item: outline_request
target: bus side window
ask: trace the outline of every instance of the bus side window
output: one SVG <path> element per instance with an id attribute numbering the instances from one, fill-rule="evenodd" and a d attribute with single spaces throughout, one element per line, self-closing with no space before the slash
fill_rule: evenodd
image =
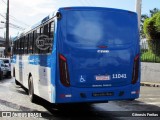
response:
<path id="1" fill-rule="evenodd" d="M 39 54 L 40 52 L 39 48 L 38 48 L 36 43 L 38 38 L 40 35 L 40 28 L 37 29 L 35 44 L 35 53 Z"/>
<path id="2" fill-rule="evenodd" d="M 25 49 L 24 47 L 25 51 L 25 54 L 28 54 L 28 39 L 29 35 L 27 34 L 25 38 Z"/>
<path id="3" fill-rule="evenodd" d="M 32 33 L 29 33 L 28 46 L 28 54 L 32 54 Z"/>
<path id="4" fill-rule="evenodd" d="M 22 38 L 20 38 L 19 41 L 19 53 L 21 56 L 22 52 Z"/>
<path id="5" fill-rule="evenodd" d="M 49 37 L 52 41 L 52 43 L 48 51 L 48 53 L 51 53 L 52 52 L 52 48 L 54 43 L 54 21 L 53 21 L 49 23 Z"/>
<path id="6" fill-rule="evenodd" d="M 43 27 L 44 26 L 40 27 L 40 36 L 43 35 Z M 43 54 L 43 50 L 39 48 L 38 47 L 39 53 L 39 54 Z"/>
<path id="7" fill-rule="evenodd" d="M 49 31 L 49 37 L 52 38 L 54 37 L 54 22 L 53 21 L 49 23 L 50 30 Z"/>
<path id="8" fill-rule="evenodd" d="M 24 41 L 24 37 L 21 37 L 20 40 L 20 54 L 23 55 L 24 53 L 24 46 L 23 48 Z"/>
<path id="9" fill-rule="evenodd" d="M 20 53 L 20 39 L 18 39 L 18 51 L 17 51 L 19 55 Z"/>
<path id="10" fill-rule="evenodd" d="M 43 34 L 47 36 L 49 36 L 49 30 L 48 25 L 47 23 L 44 27 L 44 29 Z"/>
<path id="11" fill-rule="evenodd" d="M 24 51 L 25 45 L 25 35 L 23 38 L 23 43 L 22 41 L 23 45 L 22 43 L 23 49 L 23 54 L 26 52 Z"/>
<path id="12" fill-rule="evenodd" d="M 37 31 L 35 31 L 37 30 L 33 31 L 33 41 L 32 45 L 33 49 L 33 54 L 36 54 L 36 41 L 37 37 L 36 39 L 37 35 L 36 37 Z"/>
<path id="13" fill-rule="evenodd" d="M 48 37 L 47 38 L 49 38 L 49 28 L 48 23 L 44 25 L 44 26 L 43 34 Z M 48 53 L 48 49 L 44 49 L 43 52 L 43 54 L 47 54 Z M 48 40 L 46 38 L 45 42 Z M 45 47 L 46 47 L 46 46 L 45 45 Z"/>

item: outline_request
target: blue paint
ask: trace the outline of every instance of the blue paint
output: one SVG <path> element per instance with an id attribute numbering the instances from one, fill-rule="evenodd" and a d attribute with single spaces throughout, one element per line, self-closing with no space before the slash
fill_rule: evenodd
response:
<path id="1" fill-rule="evenodd" d="M 73 7 L 67 9 L 63 8 L 59 10 L 62 15 L 62 19 L 57 23 L 57 52 L 63 55 L 67 60 L 68 67 L 69 71 L 70 81 L 71 87 L 67 88 L 62 85 L 59 79 L 60 79 L 59 66 L 57 66 L 57 74 L 56 89 L 57 91 L 56 102 L 76 102 L 99 101 L 108 100 L 129 99 L 131 98 L 132 84 L 131 85 L 132 78 L 134 59 L 137 54 L 139 54 L 139 34 L 138 27 L 137 14 L 133 12 L 122 10 L 106 8 L 92 8 L 88 7 L 84 8 L 79 7 L 71 8 Z M 115 96 L 109 97 L 105 96 L 97 97 L 91 97 L 92 91 L 98 92 L 113 91 L 115 94 Z M 103 76 L 107 75 L 111 76 L 111 80 L 104 80 L 98 81 L 94 78 L 97 74 Z M 128 78 L 120 78 L 114 79 L 112 78 L 113 74 L 126 74 Z M 72 98 L 63 98 L 63 99 L 58 96 L 62 94 L 72 94 Z M 118 91 L 126 91 L 125 96 L 121 97 L 118 96 Z M 86 93 L 88 97 L 85 101 L 84 98 L 80 98 L 80 93 Z M 85 83 L 80 82 L 80 76 L 85 74 Z M 136 85 L 136 89 L 138 90 L 140 86 L 139 84 L 140 78 Z M 108 46 L 103 48 L 98 46 Z M 137 98 L 136 94 L 133 98 Z M 96 52 L 100 50 L 100 53 Z"/>
<path id="2" fill-rule="evenodd" d="M 37 65 L 39 65 L 45 67 L 51 67 L 51 55 L 30 55 L 28 58 L 28 64 Z"/>

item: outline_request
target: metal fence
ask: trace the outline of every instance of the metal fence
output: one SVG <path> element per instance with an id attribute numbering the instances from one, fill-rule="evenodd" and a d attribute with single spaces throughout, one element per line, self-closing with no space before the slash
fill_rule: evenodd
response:
<path id="1" fill-rule="evenodd" d="M 159 48 L 160 46 L 156 45 L 158 44 L 152 43 L 153 48 L 154 48 L 154 52 L 153 54 L 153 51 L 153 50 L 150 49 L 147 41 L 145 40 L 143 41 L 141 41 L 141 61 L 143 62 L 147 62 L 160 63 L 160 56 L 159 56 L 155 54 L 154 55 L 155 52 L 156 53 L 159 52 L 158 50 L 158 46 Z"/>

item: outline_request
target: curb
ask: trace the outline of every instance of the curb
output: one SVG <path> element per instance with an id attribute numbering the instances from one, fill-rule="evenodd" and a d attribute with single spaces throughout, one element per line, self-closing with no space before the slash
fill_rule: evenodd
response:
<path id="1" fill-rule="evenodd" d="M 141 86 L 154 87 L 160 87 L 160 84 L 158 83 L 153 83 L 145 82 L 141 82 Z"/>

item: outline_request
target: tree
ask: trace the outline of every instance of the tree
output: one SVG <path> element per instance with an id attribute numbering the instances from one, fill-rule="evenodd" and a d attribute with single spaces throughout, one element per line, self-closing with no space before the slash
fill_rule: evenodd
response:
<path id="1" fill-rule="evenodd" d="M 145 14 L 142 14 L 141 19 L 140 30 L 140 34 L 141 38 L 145 38 L 145 35 L 143 29 L 144 22 L 148 17 L 149 19 L 149 16 Z"/>
<path id="2" fill-rule="evenodd" d="M 153 10 L 150 10 L 150 16 L 153 17 L 153 15 L 154 15 L 158 12 L 160 11 L 158 8 L 154 8 Z"/>
<path id="3" fill-rule="evenodd" d="M 142 14 L 141 19 L 140 32 L 140 33 L 141 38 L 146 38 L 144 31 L 143 32 L 144 26 L 144 21 L 148 18 L 153 17 L 156 13 L 160 11 L 160 9 L 156 8 L 152 9 L 154 10 L 150 10 L 150 14 L 149 15 L 145 14 Z"/>
<path id="4" fill-rule="evenodd" d="M 146 36 L 149 47 L 152 52 L 153 53 L 158 56 L 160 56 L 160 46 L 159 48 L 160 44 L 160 11 L 158 12 L 151 17 L 146 19 L 145 19 L 143 28 L 145 35 Z"/>

